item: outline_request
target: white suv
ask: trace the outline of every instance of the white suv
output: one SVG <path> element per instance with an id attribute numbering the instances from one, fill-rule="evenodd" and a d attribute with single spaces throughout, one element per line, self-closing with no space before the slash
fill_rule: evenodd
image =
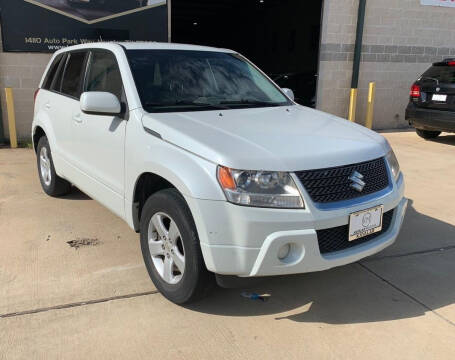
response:
<path id="1" fill-rule="evenodd" d="M 400 230 L 407 203 L 403 196 L 404 182 L 397 160 L 388 143 L 381 135 L 345 120 L 295 104 L 290 89 L 280 89 L 254 65 L 234 51 L 197 46 L 153 43 L 98 43 L 71 47 L 57 52 L 50 62 L 35 96 L 33 139 L 42 187 L 48 195 L 57 196 L 67 193 L 73 184 L 125 220 L 131 228 L 140 233 L 142 253 L 148 272 L 155 285 L 167 298 L 176 303 L 186 303 L 204 295 L 214 282 L 214 274 L 253 277 L 311 272 L 351 263 L 380 251 L 394 242 Z"/>

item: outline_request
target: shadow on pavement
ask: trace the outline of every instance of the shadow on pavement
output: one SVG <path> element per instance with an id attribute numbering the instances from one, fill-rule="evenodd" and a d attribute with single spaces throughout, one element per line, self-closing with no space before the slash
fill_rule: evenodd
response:
<path id="1" fill-rule="evenodd" d="M 73 186 L 71 191 L 70 193 L 66 195 L 61 197 L 61 199 L 66 200 L 92 200 L 90 197 L 78 189 L 77 187 Z"/>
<path id="2" fill-rule="evenodd" d="M 417 212 L 413 206 L 413 200 L 409 199 L 408 208 L 400 234 L 396 242 L 391 246 L 382 252 L 375 255 L 371 258 L 381 258 L 385 256 L 398 256 L 416 252 L 425 251 L 433 249 L 443 248 L 449 246 L 455 246 L 455 226 L 424 214 Z"/>
<path id="3" fill-rule="evenodd" d="M 447 135 L 443 136 L 440 136 L 434 139 L 430 140 L 430 141 L 439 143 L 448 145 L 452 145 L 455 146 L 455 135 Z"/>
<path id="4" fill-rule="evenodd" d="M 422 291 L 442 279 L 446 279 L 443 284 L 437 284 L 438 291 L 437 300 L 430 303 L 434 310 L 455 302 L 455 284 L 446 274 L 442 277 L 438 270 L 428 274 L 427 268 L 439 262 L 440 254 L 431 251 L 429 254 L 405 255 L 416 251 L 424 252 L 436 248 L 430 241 L 444 236 L 455 247 L 455 226 L 417 212 L 410 203 L 402 232 L 397 241 L 400 245 L 400 253 L 383 258 L 372 258 L 364 260 L 362 264 L 354 264 L 322 272 L 289 276 L 265 278 L 261 284 L 249 290 L 261 294 L 270 294 L 270 299 L 266 302 L 244 298 L 240 294 L 246 289 L 217 289 L 212 296 L 187 308 L 191 310 L 215 315 L 240 317 L 247 316 L 272 315 L 278 320 L 290 320 L 298 322 L 311 322 L 333 324 L 346 324 L 385 321 L 422 316 L 429 310 L 404 293 L 380 278 L 380 274 L 376 275 L 373 271 L 367 271 L 364 267 L 370 268 L 369 264 L 395 260 L 384 266 L 393 267 L 392 274 L 407 271 L 426 271 L 425 279 L 413 285 Z M 455 272 L 455 261 L 444 263 L 445 271 Z M 442 253 L 455 257 L 455 249 L 453 248 Z M 421 257 L 425 261 L 415 261 L 417 256 Z M 406 266 L 407 262 L 412 263 L 412 267 Z M 413 245 L 419 244 L 418 249 Z M 396 260 L 396 255 L 401 257 Z"/>

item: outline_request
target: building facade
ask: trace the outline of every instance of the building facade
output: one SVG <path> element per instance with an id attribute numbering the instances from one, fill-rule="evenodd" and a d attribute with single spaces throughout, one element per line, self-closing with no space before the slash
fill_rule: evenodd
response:
<path id="1" fill-rule="evenodd" d="M 363 124 L 365 119 L 368 83 L 372 81 L 376 82 L 376 91 L 374 125 L 374 129 L 391 129 L 408 127 L 403 116 L 409 97 L 409 88 L 419 75 L 427 69 L 431 63 L 447 57 L 455 56 L 455 8 L 422 5 L 422 0 L 367 0 L 357 108 L 357 122 Z M 324 0 L 322 7 L 322 17 L 317 88 L 317 108 L 344 118 L 348 115 L 349 100 L 352 72 L 358 8 L 358 0 Z M 5 137 L 9 138 L 8 131 L 5 98 L 3 88 L 11 86 L 14 90 L 17 132 L 20 140 L 27 141 L 30 137 L 30 129 L 33 113 L 33 96 L 43 72 L 52 54 L 22 53 L 10 53 L 0 52 L 0 79 L 3 128 Z M 436 4 L 439 0 L 429 0 Z"/>
<path id="2" fill-rule="evenodd" d="M 19 140 L 26 142 L 30 140 L 31 136 L 31 126 L 33 114 L 33 103 L 34 93 L 38 86 L 43 73 L 52 54 L 20 53 L 5 53 L 0 45 L 0 92 L 3 127 L 4 138 L 9 139 L 7 112 L 6 108 L 4 87 L 9 87 L 13 88 L 15 107 L 17 135 Z"/>
<path id="3" fill-rule="evenodd" d="M 361 65 L 360 66 L 359 93 L 357 105 L 357 122 L 364 124 L 366 111 L 368 87 L 370 81 L 376 82 L 376 95 L 373 127 L 377 129 L 389 129 L 402 128 L 408 126 L 403 116 L 409 99 L 409 91 L 412 84 L 432 63 L 448 57 L 455 57 L 455 8 L 422 5 L 421 0 L 367 0 Z M 346 118 L 348 111 L 357 21 L 358 0 L 324 0 L 318 86 L 317 107 L 321 110 Z"/>

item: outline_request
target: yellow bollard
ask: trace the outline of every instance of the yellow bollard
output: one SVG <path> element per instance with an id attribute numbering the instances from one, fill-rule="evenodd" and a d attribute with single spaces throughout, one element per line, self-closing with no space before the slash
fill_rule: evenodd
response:
<path id="1" fill-rule="evenodd" d="M 372 129 L 374 114 L 374 110 L 375 90 L 375 86 L 376 86 L 375 82 L 370 82 L 369 87 L 368 101 L 367 108 L 367 113 L 366 122 L 365 126 L 370 129 Z"/>
<path id="2" fill-rule="evenodd" d="M 352 88 L 350 94 L 349 117 L 348 115 L 349 122 L 350 121 L 355 123 L 356 111 L 357 95 L 358 91 L 356 88 Z"/>
<path id="3" fill-rule="evenodd" d="M 14 100 L 12 88 L 5 88 L 6 98 L 7 111 L 8 117 L 9 132 L 11 148 L 17 148 L 18 143 L 17 145 L 16 123 L 15 117 Z"/>

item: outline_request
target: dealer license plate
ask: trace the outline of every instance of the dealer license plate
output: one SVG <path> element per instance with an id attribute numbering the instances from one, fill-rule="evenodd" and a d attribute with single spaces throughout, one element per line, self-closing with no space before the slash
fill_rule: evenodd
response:
<path id="1" fill-rule="evenodd" d="M 442 102 L 446 102 L 447 100 L 447 95 L 439 94 L 433 94 L 432 99 L 433 101 Z"/>
<path id="2" fill-rule="evenodd" d="M 349 241 L 353 241 L 380 231 L 382 230 L 383 205 L 368 209 L 357 212 L 350 215 L 349 230 Z"/>

